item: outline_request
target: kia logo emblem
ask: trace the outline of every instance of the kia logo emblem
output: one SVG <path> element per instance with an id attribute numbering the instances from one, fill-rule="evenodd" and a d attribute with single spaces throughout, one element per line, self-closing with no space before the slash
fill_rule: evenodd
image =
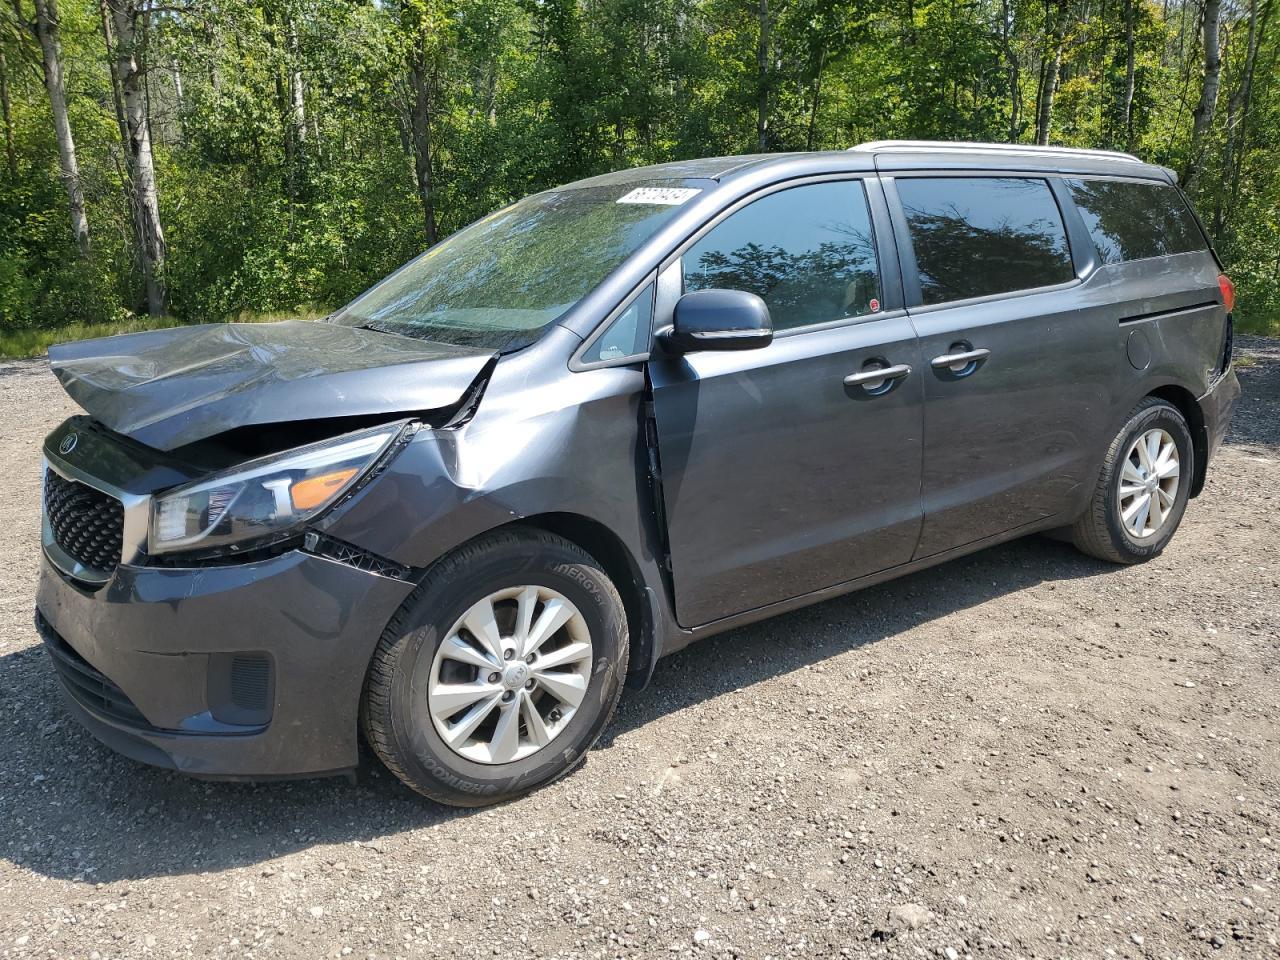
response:
<path id="1" fill-rule="evenodd" d="M 77 444 L 78 440 L 78 434 L 73 432 L 66 435 L 59 444 L 59 452 L 64 455 L 68 454 L 73 451 Z"/>

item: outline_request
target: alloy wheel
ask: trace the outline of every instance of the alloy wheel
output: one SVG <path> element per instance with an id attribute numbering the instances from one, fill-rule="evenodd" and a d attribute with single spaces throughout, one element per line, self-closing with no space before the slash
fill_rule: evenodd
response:
<path id="1" fill-rule="evenodd" d="M 429 712 L 435 729 L 448 747 L 465 759 L 488 764 L 507 763 L 530 756 L 554 741 L 566 728 L 584 698 L 589 684 L 593 650 L 590 632 L 580 610 L 562 594 L 545 586 L 525 585 L 495 591 L 476 603 L 456 622 L 439 647 L 432 664 L 427 695 Z"/>
<path id="2" fill-rule="evenodd" d="M 1162 528 L 1175 506 L 1178 493 L 1180 470 L 1179 453 L 1173 437 L 1164 429 L 1154 428 L 1144 432 L 1135 439 L 1125 458 L 1119 482 L 1117 507 L 1122 525 L 1131 536 L 1140 540 L 1153 536 Z"/>

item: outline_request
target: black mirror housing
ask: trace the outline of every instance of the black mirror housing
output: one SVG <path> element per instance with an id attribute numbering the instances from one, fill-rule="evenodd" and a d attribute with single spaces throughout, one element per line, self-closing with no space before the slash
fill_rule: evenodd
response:
<path id="1" fill-rule="evenodd" d="M 687 293 L 678 300 L 674 308 L 673 325 L 661 334 L 662 345 L 670 352 L 679 353 L 712 350 L 740 350 L 761 348 L 769 345 L 773 338 L 773 329 L 768 307 L 759 296 L 745 291 L 721 289 L 707 289 Z"/>

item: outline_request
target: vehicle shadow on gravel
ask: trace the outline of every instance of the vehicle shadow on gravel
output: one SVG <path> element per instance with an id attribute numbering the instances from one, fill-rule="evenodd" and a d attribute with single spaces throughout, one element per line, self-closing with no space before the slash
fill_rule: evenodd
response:
<path id="1" fill-rule="evenodd" d="M 250 866 L 311 847 L 360 843 L 378 850 L 380 838 L 451 822 L 472 814 L 423 801 L 366 757 L 356 778 L 251 784 L 203 782 L 133 763 L 104 748 L 65 714 L 44 650 L 35 645 L 0 659 L 0 835 L 0 858 L 51 878 L 101 882 L 198 873 Z M 1068 544 L 1031 536 L 932 569 L 708 639 L 662 661 L 645 691 L 626 691 L 618 713 L 581 778 L 580 788 L 592 789 L 594 763 L 608 763 L 611 744 L 662 716 L 905 632 L 920 625 L 1044 583 L 1110 575 L 1115 568 L 1078 553 Z M 1227 442 L 1257 449 L 1279 445 L 1280 353 L 1270 341 L 1259 341 L 1252 365 L 1240 370 L 1246 396 Z"/>
<path id="2" fill-rule="evenodd" d="M 132 762 L 101 746 L 66 714 L 44 651 L 37 646 L 0 658 L 0 699 L 11 707 L 0 741 L 0 820 L 9 826 L 0 842 L 0 857 L 48 877 L 100 882 L 197 873 L 254 865 L 308 847 L 359 842 L 378 848 L 378 838 L 446 823 L 471 814 L 419 799 L 366 755 L 353 784 L 347 778 L 251 784 L 199 781 Z M 925 622 L 1047 580 L 1101 575 L 1110 569 L 1056 542 L 1035 538 L 1005 545 L 947 565 L 709 639 L 663 661 L 646 690 L 625 692 L 618 714 L 599 746 L 605 750 L 618 738 L 672 712 L 886 638 Z"/>

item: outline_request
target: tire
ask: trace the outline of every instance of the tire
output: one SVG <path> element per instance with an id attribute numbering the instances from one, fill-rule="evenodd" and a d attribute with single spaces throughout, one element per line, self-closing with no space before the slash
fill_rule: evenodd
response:
<path id="1" fill-rule="evenodd" d="M 361 704 L 361 723 L 366 739 L 383 764 L 410 788 L 433 800 L 454 806 L 479 807 L 510 800 L 567 774 L 580 763 L 608 723 L 619 700 L 627 668 L 629 641 L 625 611 L 617 590 L 597 561 L 572 543 L 546 532 L 526 530 L 493 533 L 461 548 L 435 564 L 388 625 L 371 660 Z M 493 646 L 461 622 L 465 617 L 491 610 L 500 654 L 520 653 L 514 647 L 533 642 L 552 603 L 558 605 L 551 624 L 572 607 L 578 615 L 545 636 L 522 673 L 523 656 L 513 656 L 500 666 L 479 666 L 494 660 Z M 498 689 L 448 717 L 441 716 L 459 695 L 470 697 L 480 687 Z M 447 742 L 490 702 L 486 697 L 499 697 L 475 732 Z M 504 725 L 508 707 L 513 707 L 518 754 L 510 755 L 510 724 Z M 572 687 L 571 697 L 585 685 L 585 693 L 576 708 L 553 692 Z M 545 666 L 571 653 L 578 654 L 572 664 Z M 531 615 L 523 616 L 525 596 L 535 596 Z M 522 618 L 533 627 L 520 633 Z M 585 636 L 590 650 L 579 650 Z"/>
<path id="2" fill-rule="evenodd" d="M 1155 397 L 1146 397 L 1137 405 L 1107 451 L 1089 507 L 1071 528 L 1071 538 L 1078 550 L 1097 558 L 1119 564 L 1135 564 L 1159 555 L 1171 540 L 1183 517 L 1189 497 L 1194 473 L 1193 437 L 1182 413 L 1170 403 Z M 1157 490 L 1146 495 L 1166 505 L 1162 521 L 1155 528 L 1141 536 L 1121 517 L 1121 504 L 1131 508 L 1141 497 L 1127 499 L 1121 495 L 1139 487 L 1138 476 L 1150 474 L 1139 462 L 1142 453 L 1134 447 L 1138 437 L 1150 437 L 1153 431 L 1163 431 L 1158 437 L 1163 452 L 1166 437 L 1171 441 L 1177 456 L 1176 486 L 1172 478 L 1155 480 L 1167 492 L 1163 498 Z M 1136 458 L 1127 474 L 1125 468 L 1131 454 Z M 1155 522 L 1148 518 L 1144 527 Z M 1132 514 L 1136 523 L 1142 518 Z"/>

